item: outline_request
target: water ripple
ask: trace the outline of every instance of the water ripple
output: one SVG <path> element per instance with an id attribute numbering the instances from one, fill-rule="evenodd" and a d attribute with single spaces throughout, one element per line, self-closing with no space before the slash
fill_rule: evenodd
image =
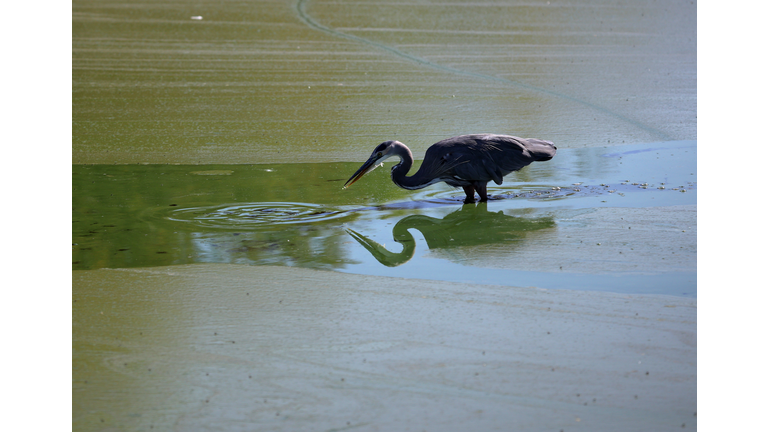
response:
<path id="1" fill-rule="evenodd" d="M 166 219 L 173 221 L 190 223 L 209 228 L 241 228 L 251 226 L 286 224 L 297 224 L 323 222 L 340 218 L 348 214 L 347 210 L 330 209 L 324 206 L 316 204 L 281 202 L 264 202 L 260 203 L 236 204 L 227 204 L 215 206 L 183 208 L 173 209 Z"/>

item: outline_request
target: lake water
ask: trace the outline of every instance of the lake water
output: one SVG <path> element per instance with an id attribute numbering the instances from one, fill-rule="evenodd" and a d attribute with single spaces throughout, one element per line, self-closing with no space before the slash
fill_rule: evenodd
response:
<path id="1" fill-rule="evenodd" d="M 151 2 L 76 0 L 72 4 L 72 425 L 74 430 L 567 430 L 696 430 L 697 3 L 590 0 L 575 2 L 356 1 L 310 0 Z M 408 145 L 419 162 L 430 143 L 468 133 L 496 133 L 553 140 L 559 149 L 556 158 L 507 176 L 502 186 L 490 185 L 490 202 L 463 205 L 463 192 L 441 184 L 417 191 L 400 190 L 389 179 L 389 163 L 342 191 L 342 186 L 379 142 L 396 139 Z"/>
<path id="2" fill-rule="evenodd" d="M 490 202 L 463 205 L 463 191 L 440 184 L 416 192 L 398 189 L 389 179 L 388 168 L 376 170 L 347 190 L 340 188 L 360 164 L 350 163 L 222 165 L 73 165 L 73 269 L 139 267 L 208 262 L 254 265 L 285 265 L 363 274 L 494 284 L 696 296 L 695 226 L 688 226 L 682 238 L 670 237 L 660 252 L 669 263 L 655 264 L 648 254 L 647 229 L 673 229 L 682 222 L 671 220 L 640 221 L 632 232 L 632 221 L 619 216 L 607 226 L 618 223 L 625 232 L 604 240 L 593 231 L 604 218 L 594 219 L 601 209 L 627 209 L 696 205 L 696 142 L 685 141 L 614 147 L 560 150 L 553 161 L 536 163 L 509 177 L 502 186 L 492 185 Z M 607 250 L 615 255 L 597 268 L 593 262 L 603 258 Z M 566 257 L 546 249 L 571 251 L 574 256 Z"/>

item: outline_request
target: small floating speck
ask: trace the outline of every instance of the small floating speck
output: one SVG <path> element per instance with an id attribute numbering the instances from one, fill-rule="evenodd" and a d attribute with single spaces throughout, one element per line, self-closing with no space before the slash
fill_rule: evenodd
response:
<path id="1" fill-rule="evenodd" d="M 195 20 L 201 20 L 204 18 L 201 16 L 193 16 L 191 17 L 190 18 L 190 19 Z"/>

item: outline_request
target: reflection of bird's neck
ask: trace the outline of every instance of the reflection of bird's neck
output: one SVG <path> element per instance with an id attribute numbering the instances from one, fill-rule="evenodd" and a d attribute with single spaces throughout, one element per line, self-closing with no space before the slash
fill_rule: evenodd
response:
<path id="1" fill-rule="evenodd" d="M 365 249 L 369 251 L 374 258 L 381 263 L 389 267 L 395 267 L 407 262 L 413 257 L 415 250 L 415 241 L 405 228 L 396 234 L 393 229 L 394 240 L 403 246 L 402 251 L 398 253 L 390 252 L 382 245 L 373 241 L 350 229 L 346 231 L 361 244 Z"/>

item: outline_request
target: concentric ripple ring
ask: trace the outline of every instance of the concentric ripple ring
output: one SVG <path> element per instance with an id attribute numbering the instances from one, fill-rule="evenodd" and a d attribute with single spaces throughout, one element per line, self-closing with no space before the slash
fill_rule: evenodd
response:
<path id="1" fill-rule="evenodd" d="M 345 216 L 349 211 L 328 208 L 317 204 L 278 202 L 263 202 L 259 203 L 235 204 L 225 204 L 216 206 L 181 208 L 173 209 L 166 219 L 179 222 L 186 222 L 209 228 L 237 229 L 252 226 L 283 224 L 296 224 L 328 221 Z"/>

